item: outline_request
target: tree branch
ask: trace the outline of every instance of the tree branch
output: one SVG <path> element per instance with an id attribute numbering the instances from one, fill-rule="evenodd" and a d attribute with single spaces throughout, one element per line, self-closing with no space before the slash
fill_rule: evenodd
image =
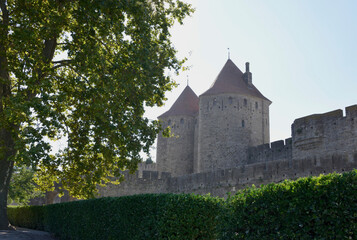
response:
<path id="1" fill-rule="evenodd" d="M 51 39 L 45 40 L 45 45 L 43 50 L 44 62 L 47 63 L 51 62 L 54 56 L 55 51 L 57 44 L 57 38 L 56 36 Z"/>
<path id="2" fill-rule="evenodd" d="M 71 59 L 63 59 L 65 60 L 53 61 L 51 62 L 54 64 L 68 64 L 74 61 Z"/>
<path id="3" fill-rule="evenodd" d="M 73 60 L 67 59 L 65 60 L 55 61 L 51 62 L 54 64 L 58 64 L 52 68 L 55 69 L 70 65 L 72 62 L 73 64 Z"/>
<path id="4" fill-rule="evenodd" d="M 44 44 L 43 53 L 42 51 L 43 59 L 43 63 L 46 64 L 50 63 L 52 60 L 54 56 L 55 51 L 57 44 L 57 36 L 55 36 L 51 39 L 49 39 L 45 40 Z M 38 74 L 38 77 L 36 83 L 35 83 L 37 86 L 41 84 L 41 80 L 44 79 L 45 75 L 45 74 L 40 68 L 36 70 Z M 28 99 L 29 100 L 33 99 L 36 95 L 36 92 L 34 91 L 27 91 L 27 95 Z"/>

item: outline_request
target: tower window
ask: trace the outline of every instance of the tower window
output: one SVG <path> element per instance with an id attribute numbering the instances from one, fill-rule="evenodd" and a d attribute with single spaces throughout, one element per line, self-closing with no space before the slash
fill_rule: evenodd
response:
<path id="1" fill-rule="evenodd" d="M 258 102 L 255 102 L 255 108 L 258 109 Z"/>
<path id="2" fill-rule="evenodd" d="M 184 120 L 185 119 L 181 118 L 180 123 L 183 124 L 184 124 Z"/>
<path id="3" fill-rule="evenodd" d="M 245 126 L 245 122 L 246 121 L 242 120 L 242 125 L 243 129 Z"/>
<path id="4" fill-rule="evenodd" d="M 168 125 L 171 125 L 171 120 L 169 118 L 168 123 Z"/>
<path id="5" fill-rule="evenodd" d="M 214 107 L 216 105 L 217 101 L 216 97 L 215 99 L 214 97 L 213 103 Z"/>
<path id="6" fill-rule="evenodd" d="M 227 99 L 229 100 L 229 104 L 232 104 L 233 103 L 233 99 L 234 98 L 230 97 Z"/>
<path id="7" fill-rule="evenodd" d="M 247 99 L 244 99 L 244 105 L 246 108 L 247 104 Z"/>

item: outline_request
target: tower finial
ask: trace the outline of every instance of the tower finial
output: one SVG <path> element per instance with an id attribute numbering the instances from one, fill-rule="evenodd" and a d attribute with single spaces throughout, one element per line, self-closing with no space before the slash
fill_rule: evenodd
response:
<path id="1" fill-rule="evenodd" d="M 228 52 L 228 59 L 230 59 L 230 48 L 227 48 Z"/>

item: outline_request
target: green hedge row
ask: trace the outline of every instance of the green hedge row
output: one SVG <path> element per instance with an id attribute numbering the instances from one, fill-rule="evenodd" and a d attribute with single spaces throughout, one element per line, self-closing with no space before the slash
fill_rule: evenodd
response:
<path id="1" fill-rule="evenodd" d="M 8 213 L 10 221 L 13 225 L 44 230 L 51 232 L 63 239 L 104 239 L 204 239 L 216 239 L 218 221 L 217 217 L 221 208 L 222 199 L 188 194 L 145 194 L 141 195 L 113 198 L 104 198 L 73 202 L 49 205 L 41 207 L 8 208 Z M 21 215 L 24 211 L 28 212 L 25 217 Z M 32 216 L 39 216 L 32 222 Z"/>
<path id="2" fill-rule="evenodd" d="M 315 177 L 302 178 L 295 181 L 287 181 L 277 184 L 269 184 L 258 189 L 254 187 L 243 190 L 228 200 L 221 231 L 222 233 L 221 239 L 270 239 L 357 239 L 357 170 L 342 174 L 332 174 Z"/>
<path id="3" fill-rule="evenodd" d="M 150 194 L 113 198 L 105 198 L 50 205 L 39 207 L 9 208 L 8 212 L 10 221 L 13 225 L 46 230 L 56 234 L 62 239 L 237 239 L 357 239 L 357 170 L 342 174 L 330 174 L 325 176 L 304 178 L 293 181 L 287 181 L 277 184 L 271 184 L 257 188 L 253 187 L 240 191 L 235 195 L 226 200 L 204 196 L 184 194 Z"/>
<path id="4" fill-rule="evenodd" d="M 44 230 L 44 209 L 46 209 L 42 206 L 27 206 L 23 207 L 19 207 L 9 208 L 7 210 L 10 223 L 15 226 L 24 227 L 32 229 Z"/>

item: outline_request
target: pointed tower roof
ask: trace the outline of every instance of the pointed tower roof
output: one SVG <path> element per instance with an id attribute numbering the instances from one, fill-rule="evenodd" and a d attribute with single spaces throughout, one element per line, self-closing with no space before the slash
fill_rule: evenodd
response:
<path id="1" fill-rule="evenodd" d="M 263 96 L 260 92 L 252 83 L 248 83 L 244 81 L 244 75 L 242 71 L 229 59 L 228 59 L 224 66 L 218 75 L 215 81 L 209 89 L 200 96 L 221 94 L 222 93 L 235 93 L 262 98 L 262 99 L 270 101 L 270 100 Z"/>
<path id="2" fill-rule="evenodd" d="M 199 99 L 198 97 L 189 86 L 186 86 L 186 87 L 172 106 L 168 111 L 159 116 L 159 118 L 163 117 L 179 115 L 184 115 L 193 116 L 198 112 L 199 108 Z"/>

